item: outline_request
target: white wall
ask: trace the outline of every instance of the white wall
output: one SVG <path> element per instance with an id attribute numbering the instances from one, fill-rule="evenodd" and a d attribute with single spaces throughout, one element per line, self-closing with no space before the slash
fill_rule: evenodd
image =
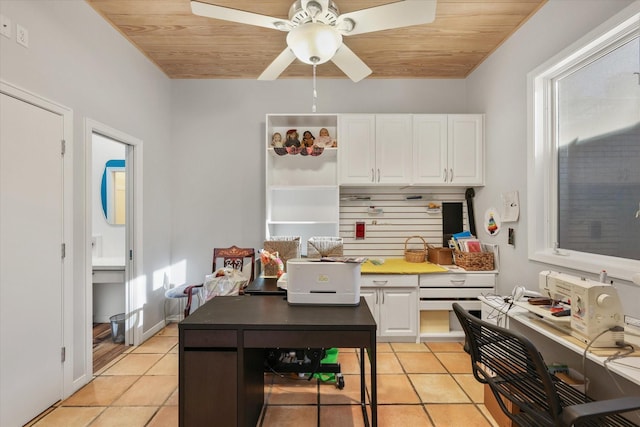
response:
<path id="1" fill-rule="evenodd" d="M 202 281 L 204 275 L 210 273 L 213 247 L 239 246 L 262 248 L 264 239 L 265 114 L 270 113 L 312 113 L 312 80 L 284 79 L 271 82 L 251 80 L 179 80 L 173 82 L 172 91 L 171 157 L 173 177 L 171 193 L 173 210 L 171 239 L 173 270 L 172 279 L 174 283 Z M 460 113 L 477 111 L 466 111 L 465 80 L 364 80 L 356 84 L 346 79 L 321 79 L 317 81 L 318 97 L 318 113 Z"/>
<path id="2" fill-rule="evenodd" d="M 501 264 L 498 285 L 501 294 L 509 293 L 514 286 L 525 286 L 531 289 L 537 289 L 537 274 L 544 269 L 558 270 L 558 267 L 527 261 L 527 205 L 533 201 L 527 200 L 527 124 L 526 77 L 529 72 L 630 4 L 632 0 L 550 0 L 467 79 L 468 109 L 486 112 L 486 141 L 487 151 L 486 186 L 477 192 L 476 209 L 479 215 L 491 206 L 499 207 L 501 192 L 517 190 L 520 196 L 520 220 L 516 223 L 503 223 L 503 232 L 494 237 L 484 236 L 486 240 L 500 245 Z M 637 301 L 640 290 L 621 282 L 618 288 L 623 295 L 623 301 Z M 507 245 L 507 235 L 506 230 L 509 226 L 515 229 L 515 247 Z M 637 304 L 625 304 L 625 312 L 630 315 L 639 311 Z"/>
<path id="3" fill-rule="evenodd" d="M 22 24 L 29 32 L 29 48 L 27 49 L 4 37 L 0 37 L 0 79 L 73 109 L 74 119 L 74 138 L 72 148 L 74 163 L 74 238 L 73 246 L 74 278 L 74 313 L 73 351 L 74 379 L 91 374 L 85 371 L 86 350 L 91 348 L 91 343 L 86 342 L 87 327 L 86 292 L 90 284 L 86 283 L 85 256 L 90 238 L 85 232 L 87 218 L 85 214 L 85 147 L 89 142 L 84 140 L 84 119 L 89 118 L 126 133 L 144 141 L 143 193 L 145 206 L 143 223 L 144 245 L 143 275 L 140 279 L 143 289 L 138 297 L 144 302 L 143 329 L 148 329 L 164 319 L 163 306 L 162 272 L 169 264 L 170 251 L 169 235 L 170 217 L 168 160 L 170 128 L 170 80 L 93 10 L 86 2 L 79 0 L 62 1 L 0 0 L 0 13 L 11 19 L 15 35 L 15 24 Z"/>

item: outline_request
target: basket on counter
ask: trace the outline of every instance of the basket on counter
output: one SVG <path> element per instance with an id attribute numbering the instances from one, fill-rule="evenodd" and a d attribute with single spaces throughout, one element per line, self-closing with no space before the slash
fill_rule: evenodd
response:
<path id="1" fill-rule="evenodd" d="M 411 236 L 405 240 L 405 251 L 404 249 L 405 261 L 413 263 L 419 263 L 424 262 L 426 257 L 427 251 L 427 246 L 426 242 L 422 237 L 418 236 Z M 420 239 L 423 245 L 423 249 L 408 249 L 407 247 L 409 240 L 415 238 Z"/>
<path id="2" fill-rule="evenodd" d="M 455 264 L 469 271 L 485 271 L 494 270 L 494 253 L 490 252 L 462 252 L 458 250 L 454 250 L 454 260 Z"/>

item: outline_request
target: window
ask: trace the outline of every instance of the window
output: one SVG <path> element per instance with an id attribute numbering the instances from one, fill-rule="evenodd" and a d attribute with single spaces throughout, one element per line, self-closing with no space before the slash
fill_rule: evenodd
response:
<path id="1" fill-rule="evenodd" d="M 640 8 L 636 3 L 528 75 L 531 104 L 528 201 L 529 205 L 529 259 L 595 273 L 605 268 L 611 276 L 629 280 L 640 268 Z"/>

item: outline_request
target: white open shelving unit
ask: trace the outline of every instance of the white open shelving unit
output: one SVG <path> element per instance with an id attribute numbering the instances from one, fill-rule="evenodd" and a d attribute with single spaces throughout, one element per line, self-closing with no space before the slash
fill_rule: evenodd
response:
<path id="1" fill-rule="evenodd" d="M 282 114 L 267 114 L 266 119 L 266 219 L 266 239 L 276 236 L 300 236 L 302 254 L 306 255 L 306 241 L 313 236 L 339 236 L 339 189 L 337 175 L 337 148 L 325 148 L 320 156 L 302 155 L 278 155 L 271 146 L 272 135 L 278 131 L 284 140 L 288 130 L 296 128 L 301 138 L 304 131 L 309 130 L 317 139 L 321 128 L 326 128 L 334 139 L 337 135 L 338 116 L 334 114 L 316 114 L 304 115 Z"/>

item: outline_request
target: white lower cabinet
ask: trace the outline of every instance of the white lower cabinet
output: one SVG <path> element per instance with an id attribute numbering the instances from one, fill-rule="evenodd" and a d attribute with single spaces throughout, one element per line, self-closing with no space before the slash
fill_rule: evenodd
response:
<path id="1" fill-rule="evenodd" d="M 364 297 L 378 325 L 377 331 L 378 341 L 385 342 L 391 341 L 416 342 L 418 335 L 418 314 L 416 301 L 418 297 L 418 275 L 370 275 L 362 275 L 360 295 Z"/>
<path id="2" fill-rule="evenodd" d="M 423 341 L 436 340 L 461 340 L 465 335 L 452 309 L 452 304 L 458 302 L 464 309 L 476 313 L 480 318 L 481 303 L 477 298 L 482 295 L 494 294 L 496 277 L 494 272 L 469 272 L 465 273 L 429 274 L 420 275 L 419 282 L 420 286 L 418 307 L 420 312 L 420 326 L 419 339 Z"/>

